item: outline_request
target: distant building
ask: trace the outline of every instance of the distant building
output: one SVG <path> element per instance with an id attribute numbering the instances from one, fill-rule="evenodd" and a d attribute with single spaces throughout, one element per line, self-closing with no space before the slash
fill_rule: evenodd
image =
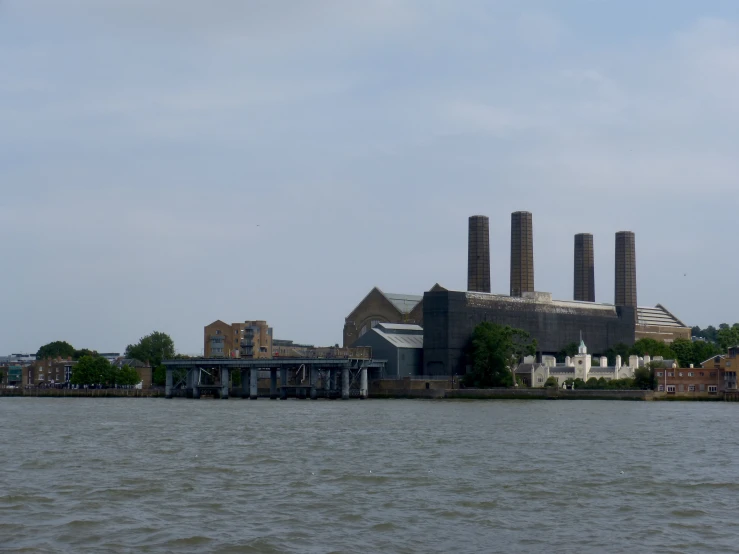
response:
<path id="1" fill-rule="evenodd" d="M 204 328 L 204 357 L 246 358 L 271 358 L 273 345 L 273 329 L 267 325 L 266 321 L 261 320 L 227 324 L 219 319 Z"/>
<path id="2" fill-rule="evenodd" d="M 585 343 L 581 341 L 577 355 L 572 358 L 568 357 L 563 364 L 558 364 L 553 356 L 544 356 L 541 363 L 535 363 L 533 358 L 528 358 L 516 368 L 515 373 L 527 386 L 535 388 L 544 387 L 547 380 L 552 376 L 557 380 L 558 386 L 562 386 L 567 380 L 580 379 L 585 382 L 593 378 L 608 381 L 634 377 L 635 370 L 653 362 L 658 362 L 669 368 L 675 364 L 674 360 L 665 360 L 659 357 L 653 359 L 648 356 L 643 357 L 629 356 L 628 364 L 624 365 L 620 356 L 616 357 L 615 366 L 608 366 L 608 361 L 606 357 L 599 357 L 599 365 L 594 365 L 592 357 L 588 352 Z"/>
<path id="3" fill-rule="evenodd" d="M 386 360 L 384 377 L 393 378 L 399 378 L 417 375 L 421 375 L 423 364 L 423 328 L 418 325 L 406 324 L 378 323 L 370 331 L 365 333 L 354 342 L 354 347 L 371 347 L 372 358 L 376 360 Z"/>
<path id="4" fill-rule="evenodd" d="M 37 360 L 23 368 L 22 373 L 22 384 L 25 386 L 51 386 L 68 383 L 71 379 L 72 371 L 77 362 L 70 359 L 64 359 L 58 358 L 54 359 Z"/>
<path id="5" fill-rule="evenodd" d="M 417 295 L 386 293 L 375 286 L 351 312 L 345 319 L 343 334 L 343 347 L 352 346 L 356 340 L 380 323 L 390 323 L 423 325 L 423 308 L 422 304 L 423 296 Z M 436 284 L 431 290 L 445 290 L 440 285 Z"/>

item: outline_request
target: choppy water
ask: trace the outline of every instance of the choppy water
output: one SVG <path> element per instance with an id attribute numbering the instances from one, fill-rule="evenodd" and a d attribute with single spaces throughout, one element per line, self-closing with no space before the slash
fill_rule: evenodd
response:
<path id="1" fill-rule="evenodd" d="M 739 486 L 739 449 L 737 442 L 739 404 L 574 401 L 290 401 L 0 398 L 0 552 L 404 552 L 736 552 L 739 548 L 736 523 Z"/>

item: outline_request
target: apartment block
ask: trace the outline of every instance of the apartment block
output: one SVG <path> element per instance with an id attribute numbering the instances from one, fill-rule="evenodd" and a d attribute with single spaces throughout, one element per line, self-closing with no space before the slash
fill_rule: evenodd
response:
<path id="1" fill-rule="evenodd" d="M 247 321 L 229 324 L 218 320 L 204 327 L 204 357 L 246 358 L 271 358 L 273 351 L 273 330 L 264 320 Z"/>

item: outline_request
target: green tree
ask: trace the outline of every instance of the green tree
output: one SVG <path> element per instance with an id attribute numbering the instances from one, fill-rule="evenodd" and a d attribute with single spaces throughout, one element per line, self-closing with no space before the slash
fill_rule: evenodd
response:
<path id="1" fill-rule="evenodd" d="M 558 363 L 564 363 L 567 356 L 568 357 L 573 357 L 578 354 L 578 343 L 572 342 L 563 347 L 555 356 Z"/>
<path id="2" fill-rule="evenodd" d="M 722 353 L 721 348 L 715 343 L 703 341 L 695 341 L 693 344 L 693 358 L 690 363 L 692 363 L 697 367 L 705 361 L 717 355 Z"/>
<path id="3" fill-rule="evenodd" d="M 74 360 L 78 360 L 85 356 L 98 356 L 97 352 L 89 350 L 90 349 L 82 348 L 84 349 L 74 350 L 74 351 L 72 355 L 72 359 Z"/>
<path id="4" fill-rule="evenodd" d="M 472 370 L 464 376 L 464 385 L 479 388 L 509 386 L 513 384 L 512 370 L 524 356 L 534 354 L 536 350 L 536 341 L 532 339 L 529 334 L 522 330 L 489 322 L 483 322 L 476 327 L 473 333 L 469 349 Z"/>
<path id="5" fill-rule="evenodd" d="M 693 341 L 679 338 L 673 341 L 670 345 L 672 351 L 677 359 L 678 367 L 687 367 L 690 363 L 694 363 L 694 352 Z"/>
<path id="6" fill-rule="evenodd" d="M 657 356 L 661 356 L 664 358 L 673 358 L 675 355 L 668 345 L 662 341 L 649 338 L 643 338 L 636 341 L 630 350 L 630 354 L 641 356 L 648 355 L 653 357 Z"/>
<path id="7" fill-rule="evenodd" d="M 108 385 L 115 381 L 115 370 L 107 360 L 101 357 L 83 356 L 72 369 L 71 383 L 77 385 Z"/>
<path id="8" fill-rule="evenodd" d="M 125 352 L 126 358 L 132 358 L 147 363 L 152 367 L 158 368 L 164 359 L 172 359 L 175 355 L 175 348 L 174 343 L 170 337 L 165 333 L 155 331 L 141 339 L 136 345 L 128 345 Z"/>
<path id="9" fill-rule="evenodd" d="M 723 323 L 717 334 L 717 341 L 721 348 L 725 351 L 732 347 L 739 345 L 739 324 L 735 324 L 731 327 Z"/>
<path id="10" fill-rule="evenodd" d="M 120 368 L 116 372 L 115 384 L 123 386 L 132 386 L 138 384 L 141 380 L 136 370 L 128 365 L 124 365 Z"/>
<path id="11" fill-rule="evenodd" d="M 75 351 L 73 346 L 65 341 L 55 341 L 40 347 L 36 354 L 36 359 L 40 360 L 52 358 L 67 358 L 72 357 Z"/>
<path id="12" fill-rule="evenodd" d="M 165 386 L 166 382 L 166 369 L 164 365 L 159 365 L 153 370 L 152 377 L 152 384 L 156 386 Z"/>
<path id="13" fill-rule="evenodd" d="M 624 343 L 620 343 L 608 349 L 603 355 L 607 357 L 610 366 L 616 366 L 616 357 L 621 355 L 622 363 L 627 363 L 630 352 L 630 347 Z"/>
<path id="14" fill-rule="evenodd" d="M 633 380 L 633 387 L 642 390 L 652 390 L 654 387 L 654 368 L 649 364 L 647 365 L 649 366 L 635 369 Z"/>
<path id="15" fill-rule="evenodd" d="M 549 376 L 551 377 L 548 377 L 544 384 L 545 389 L 546 388 L 558 388 L 558 383 L 557 379 L 553 376 Z"/>

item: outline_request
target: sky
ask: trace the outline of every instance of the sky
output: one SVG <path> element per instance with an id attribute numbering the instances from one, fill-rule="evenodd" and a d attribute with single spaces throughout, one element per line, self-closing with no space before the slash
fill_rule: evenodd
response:
<path id="1" fill-rule="evenodd" d="M 736 243 L 739 182 L 739 4 L 733 0 L 532 0 L 528 1 L 360 0 L 0 0 L 0 353 L 32 352 L 53 339 L 100 351 L 119 351 L 154 330 L 170 333 L 179 352 L 197 354 L 203 346 L 203 326 L 213 321 L 268 320 L 278 338 L 323 345 L 341 342 L 344 319 L 374 285 L 387 292 L 421 294 L 436 283 L 457 291 L 466 288 L 467 218 L 475 213 L 490 216 L 492 292 L 508 293 L 510 213 L 519 209 L 533 212 L 536 288 L 560 299 L 572 299 L 574 233 L 594 233 L 597 302 L 613 302 L 614 233 L 623 229 L 636 232 L 639 305 L 663 304 L 689 326 L 739 321 Z"/>

